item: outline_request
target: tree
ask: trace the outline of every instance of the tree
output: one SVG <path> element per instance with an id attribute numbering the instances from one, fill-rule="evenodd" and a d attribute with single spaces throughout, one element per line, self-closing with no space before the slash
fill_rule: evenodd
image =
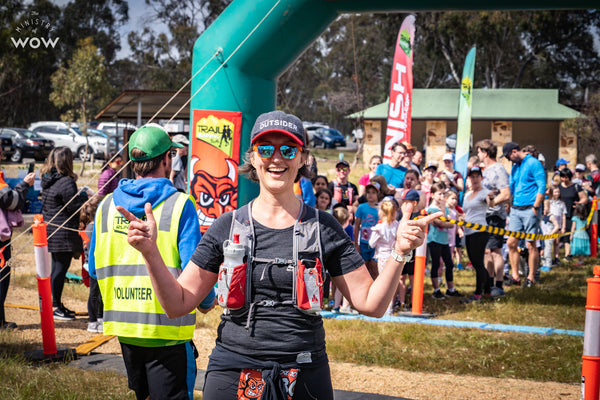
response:
<path id="1" fill-rule="evenodd" d="M 405 14 L 348 14 L 340 16 L 323 33 L 278 79 L 278 103 L 280 107 L 299 116 L 303 119 L 323 121 L 348 135 L 361 121 L 349 121 L 344 117 L 348 114 L 384 101 L 389 94 L 389 85 L 394 48 L 399 26 Z"/>
<path id="2" fill-rule="evenodd" d="M 212 23 L 232 0 L 146 0 L 146 4 L 152 9 L 151 20 L 163 22 L 168 27 L 169 33 L 156 32 L 150 27 L 145 27 L 141 33 L 131 32 L 128 37 L 128 42 L 132 52 L 131 60 L 123 60 L 119 65 L 120 71 L 116 73 L 115 77 L 124 75 L 131 79 L 129 86 L 143 89 L 170 90 L 179 89 L 191 76 L 193 45 L 201 33 Z M 116 87 L 124 82 L 115 82 Z"/>
<path id="3" fill-rule="evenodd" d="M 558 87 L 564 101 L 573 105 L 584 101 L 584 92 L 599 89 L 600 63 L 594 47 L 593 31 L 600 23 L 600 12 L 596 10 L 575 11 L 499 11 L 418 13 L 415 46 L 415 87 L 458 87 L 465 55 L 473 45 L 477 45 L 477 59 L 475 75 L 475 87 L 500 88 L 539 88 Z"/>
<path id="4" fill-rule="evenodd" d="M 60 9 L 46 0 L 37 0 L 30 4 L 25 4 L 21 1 L 7 0 L 0 7 L 0 110 L 0 125 L 7 126 L 27 126 L 32 118 L 45 119 L 52 119 L 58 116 L 56 109 L 48 99 L 48 94 L 51 90 L 50 75 L 56 70 L 57 62 L 57 52 L 55 48 L 42 46 L 36 48 L 26 45 L 16 47 L 13 41 L 28 40 L 31 36 L 46 40 L 56 37 L 51 30 L 56 20 L 60 18 Z M 43 21 L 43 24 L 31 25 L 32 20 Z"/>
<path id="5" fill-rule="evenodd" d="M 588 103 L 581 111 L 580 117 L 570 120 L 565 121 L 565 128 L 575 134 L 578 139 L 577 141 L 578 161 L 583 162 L 586 155 L 591 154 L 600 154 L 600 141 L 597 139 L 600 138 L 600 90 L 588 96 Z"/>
<path id="6" fill-rule="evenodd" d="M 578 108 L 584 105 L 590 93 L 600 89 L 600 60 L 594 48 L 594 37 L 592 33 L 600 24 L 600 13 L 596 10 L 580 11 L 491 11 L 469 12 L 417 12 L 413 75 L 415 88 L 458 88 L 465 56 L 473 45 L 477 45 L 477 58 L 474 87 L 495 88 L 559 88 L 562 102 Z M 280 76 L 278 84 L 278 106 L 305 119 L 323 121 L 347 133 L 352 127 L 345 115 L 384 101 L 389 96 L 390 74 L 394 47 L 398 30 L 405 15 L 395 14 L 370 14 L 342 15 Z"/>
<path id="7" fill-rule="evenodd" d="M 66 121 L 78 121 L 82 127 L 83 135 L 87 138 L 87 123 L 98 110 L 100 106 L 105 104 L 109 99 L 110 86 L 107 81 L 103 55 L 99 54 L 98 48 L 92 44 L 92 38 L 86 38 L 80 42 L 68 64 L 63 63 L 51 78 L 53 90 L 49 98 L 56 106 L 65 110 L 61 118 Z M 83 173 L 88 151 L 88 146 L 86 143 L 86 155 L 83 161 L 80 174 Z"/>
<path id="8" fill-rule="evenodd" d="M 55 120 L 59 118 L 60 112 L 48 98 L 52 88 L 50 77 L 57 69 L 60 63 L 71 58 L 79 40 L 90 35 L 99 46 L 107 64 L 116 56 L 116 52 L 120 47 L 119 27 L 127 20 L 127 0 L 72 0 L 62 7 L 58 7 L 48 0 L 35 0 L 26 2 L 18 0 L 4 0 L 0 6 L 0 107 L 3 111 L 0 115 L 0 126 L 26 126 L 31 122 L 37 120 Z M 33 47 L 29 45 L 16 46 L 12 40 L 28 40 L 33 37 L 43 40 L 52 40 L 54 45 Z"/>
<path id="9" fill-rule="evenodd" d="M 72 0 L 63 7 L 62 17 L 56 33 L 61 37 L 60 60 L 66 60 L 71 58 L 80 40 L 91 37 L 105 59 L 106 64 L 112 63 L 121 47 L 119 28 L 128 21 L 128 4 L 126 0 Z"/>

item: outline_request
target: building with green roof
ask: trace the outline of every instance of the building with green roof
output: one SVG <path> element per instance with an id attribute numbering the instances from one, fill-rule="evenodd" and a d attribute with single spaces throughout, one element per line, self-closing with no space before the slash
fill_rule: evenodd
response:
<path id="1" fill-rule="evenodd" d="M 533 144 L 546 159 L 546 168 L 550 170 L 559 157 L 570 161 L 573 169 L 577 158 L 577 137 L 563 129 L 563 121 L 580 116 L 578 112 L 559 103 L 558 98 L 558 89 L 474 89 L 471 127 L 473 143 L 483 139 L 492 139 L 501 147 L 505 142 L 514 141 L 521 145 Z M 446 149 L 446 137 L 456 132 L 458 111 L 459 89 L 413 89 L 412 102 L 411 144 L 420 150 L 426 149 L 426 160 L 440 160 Z M 368 160 L 374 154 L 381 154 L 385 140 L 388 105 L 387 101 L 348 116 L 348 118 L 364 118 L 365 127 L 364 160 Z"/>

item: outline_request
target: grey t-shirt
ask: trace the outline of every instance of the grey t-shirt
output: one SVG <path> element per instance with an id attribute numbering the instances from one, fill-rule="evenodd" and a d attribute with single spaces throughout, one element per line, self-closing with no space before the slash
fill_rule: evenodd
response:
<path id="1" fill-rule="evenodd" d="M 496 163 L 483 169 L 483 179 L 482 184 L 484 188 L 495 193 L 497 195 L 499 190 L 509 186 L 509 176 L 505 168 L 500 163 Z M 487 216 L 497 216 L 505 219 L 506 217 L 505 203 L 501 204 L 488 208 Z"/>
<path id="2" fill-rule="evenodd" d="M 222 315 L 218 331 L 217 342 L 228 350 L 262 360 L 283 361 L 302 352 L 325 350 L 325 334 L 320 316 L 310 316 L 301 312 L 289 304 L 272 307 L 255 307 L 250 329 L 246 331 L 247 312 L 243 310 L 231 311 L 231 315 Z M 338 276 L 352 271 L 361 266 L 364 262 L 340 224 L 328 213 L 319 211 L 323 264 L 332 276 Z M 252 302 L 268 299 L 279 301 L 292 300 L 292 283 L 293 271 L 288 270 L 287 265 L 261 263 L 257 262 L 252 270 Z M 233 213 L 227 212 L 217 219 L 203 236 L 190 261 L 211 272 L 217 273 L 223 260 L 222 243 L 228 239 Z M 256 240 L 255 257 L 270 259 L 277 257 L 285 259 L 292 259 L 293 226 L 283 229 L 270 229 L 253 220 Z"/>
<path id="3" fill-rule="evenodd" d="M 178 154 L 173 157 L 172 162 L 172 170 L 176 172 L 174 176 L 173 183 L 176 189 L 180 190 L 185 191 L 187 190 L 187 186 L 185 176 L 185 168 L 181 158 Z"/>
<path id="4" fill-rule="evenodd" d="M 489 192 L 487 189 L 483 188 L 471 198 L 472 191 L 466 192 L 463 201 L 463 209 L 465 213 L 465 221 L 486 226 L 486 213 L 488 209 L 488 205 L 486 202 L 486 197 Z M 469 228 L 465 228 L 465 235 L 470 235 L 479 232 L 479 231 Z"/>

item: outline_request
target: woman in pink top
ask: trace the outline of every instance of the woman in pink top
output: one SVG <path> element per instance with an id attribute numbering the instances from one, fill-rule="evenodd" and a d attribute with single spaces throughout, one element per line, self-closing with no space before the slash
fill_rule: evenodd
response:
<path id="1" fill-rule="evenodd" d="M 358 182 L 359 184 L 358 191 L 359 196 L 362 196 L 365 192 L 366 185 L 370 182 L 372 177 L 375 175 L 375 171 L 378 165 L 382 164 L 382 157 L 378 155 L 371 156 L 369 163 L 369 173 L 362 175 Z"/>

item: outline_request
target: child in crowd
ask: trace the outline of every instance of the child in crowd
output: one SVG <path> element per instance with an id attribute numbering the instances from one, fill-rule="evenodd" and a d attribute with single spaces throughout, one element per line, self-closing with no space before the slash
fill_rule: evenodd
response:
<path id="1" fill-rule="evenodd" d="M 562 201 L 559 187 L 554 185 L 551 189 L 550 205 L 549 206 L 550 210 L 550 214 L 556 218 L 560 232 L 565 233 L 566 222 L 566 218 L 567 212 L 565 203 Z M 554 260 L 553 265 L 557 264 L 559 248 L 559 239 L 557 238 L 553 240 L 554 242 L 553 250 L 554 252 Z"/>
<path id="2" fill-rule="evenodd" d="M 396 201 L 393 197 L 385 197 L 380 205 L 379 212 L 379 222 L 371 230 L 371 235 L 368 243 L 370 247 L 375 249 L 375 257 L 377 261 L 378 274 L 382 272 L 393 248 L 396 238 L 396 233 L 399 223 L 396 219 L 398 208 Z M 386 312 L 386 315 L 392 315 L 393 311 L 393 299 Z M 399 283 L 404 286 L 402 279 Z M 403 296 L 401 302 L 404 306 Z"/>
<path id="3" fill-rule="evenodd" d="M 332 213 L 334 217 L 344 229 L 352 241 L 354 241 L 354 235 L 353 226 L 349 223 L 350 219 L 350 214 L 346 206 L 340 203 L 334 206 L 333 205 Z M 356 314 L 357 312 L 351 309 L 349 302 L 335 286 L 332 281 L 332 290 L 334 299 L 333 312 L 351 313 Z"/>
<path id="4" fill-rule="evenodd" d="M 312 180 L 313 190 L 314 188 L 315 194 L 318 190 L 323 189 L 327 189 L 329 183 L 327 177 L 326 177 L 322 175 L 316 175 Z"/>
<path id="5" fill-rule="evenodd" d="M 583 185 L 583 182 L 587 179 L 585 175 L 586 166 L 582 164 L 577 164 L 575 168 L 575 173 L 572 182 L 576 184 Z"/>
<path id="6" fill-rule="evenodd" d="M 431 268 L 431 279 L 434 290 L 432 297 L 438 300 L 443 300 L 446 298 L 439 288 L 438 273 L 440 266 L 440 256 L 446 267 L 445 273 L 447 288 L 446 295 L 456 297 L 463 296 L 454 288 L 453 275 L 453 269 L 454 267 L 448 243 L 448 229 L 454 225 L 436 218 L 429 226 L 429 232 L 427 236 L 427 244 L 430 252 L 432 265 Z M 441 211 L 447 216 L 448 212 L 445 203 L 445 193 L 446 187 L 443 182 L 435 182 L 431 188 L 431 205 L 426 209 L 429 214 Z"/>
<path id="7" fill-rule="evenodd" d="M 434 178 L 437 172 L 438 164 L 436 161 L 429 161 L 426 165 L 426 167 L 423 172 L 423 175 L 421 179 L 421 191 L 425 198 L 425 206 L 428 206 L 430 203 L 431 191 L 431 187 L 435 181 Z"/>
<path id="8" fill-rule="evenodd" d="M 87 272 L 88 268 L 87 260 L 88 260 L 90 246 L 89 241 L 92 235 L 96 210 L 103 197 L 96 195 L 90 198 L 83 206 L 80 213 L 80 231 L 83 231 L 81 235 L 83 239 L 84 251 L 84 255 L 83 259 L 84 263 L 83 267 Z M 103 333 L 103 303 L 97 280 L 90 276 L 89 279 L 89 295 L 87 304 L 89 320 L 87 330 L 90 332 L 99 333 Z"/>
<path id="9" fill-rule="evenodd" d="M 419 200 L 413 211 L 417 212 L 425 208 L 426 204 L 426 199 L 424 194 L 420 190 L 421 186 L 420 177 L 417 171 L 413 169 L 409 169 L 405 174 L 403 188 L 397 189 L 395 197 L 401 207 L 405 195 L 408 191 L 412 189 L 416 191 L 419 196 Z"/>
<path id="10" fill-rule="evenodd" d="M 316 207 L 317 209 L 331 213 L 331 209 L 332 195 L 330 191 L 329 193 L 329 190 L 325 188 L 326 189 L 319 189 L 316 193 Z"/>
<path id="11" fill-rule="evenodd" d="M 581 266 L 584 264 L 584 256 L 590 256 L 590 239 L 585 228 L 586 226 L 587 209 L 585 204 L 577 203 L 576 204 L 572 219 L 572 229 L 570 237 L 571 241 L 571 254 L 579 256 L 578 262 L 574 265 Z"/>
<path id="12" fill-rule="evenodd" d="M 464 236 L 464 232 L 461 226 L 453 225 L 453 227 L 448 230 L 448 237 L 450 249 L 453 259 L 458 270 L 464 270 L 463 266 L 461 262 L 462 258 L 462 239 Z M 456 192 L 452 191 L 447 191 L 445 196 L 446 198 L 446 206 L 449 211 L 448 215 L 450 219 L 458 220 L 463 213 L 458 204 L 458 196 Z"/>
<path id="13" fill-rule="evenodd" d="M 544 200 L 543 216 L 540 222 L 542 234 L 547 235 L 551 235 L 559 232 L 560 228 L 557 220 L 550 210 L 551 209 L 550 200 Z M 544 239 L 544 245 L 541 271 L 547 272 L 551 270 L 554 252 L 553 248 L 555 239 Z"/>
<path id="14" fill-rule="evenodd" d="M 380 193 L 380 185 L 376 182 L 370 182 L 365 189 L 365 194 L 367 202 L 359 205 L 356 210 L 354 224 L 354 240 L 356 248 L 358 249 L 373 279 L 378 276 L 377 263 L 374 257 L 375 250 L 369 246 L 369 239 L 371 235 L 371 229 L 377 224 L 378 218 L 378 204 Z"/>

